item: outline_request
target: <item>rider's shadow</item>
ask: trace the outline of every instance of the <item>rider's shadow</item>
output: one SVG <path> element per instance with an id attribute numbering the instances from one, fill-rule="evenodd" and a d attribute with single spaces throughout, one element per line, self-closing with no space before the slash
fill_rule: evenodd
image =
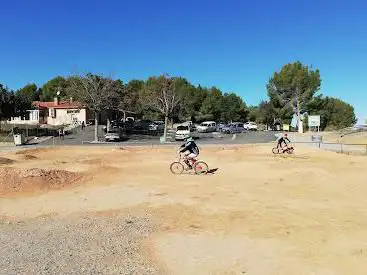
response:
<path id="1" fill-rule="evenodd" d="M 200 174 L 202 175 L 215 175 L 215 174 L 218 170 L 220 168 L 215 168 L 214 169 L 210 169 L 205 173 Z M 190 172 L 188 172 L 185 174 L 192 175 L 198 175 L 198 174 Z"/>
<path id="2" fill-rule="evenodd" d="M 215 174 L 216 170 L 217 172 L 219 168 L 213 168 L 215 169 L 211 169 L 207 171 L 207 173 L 214 174 Z"/>

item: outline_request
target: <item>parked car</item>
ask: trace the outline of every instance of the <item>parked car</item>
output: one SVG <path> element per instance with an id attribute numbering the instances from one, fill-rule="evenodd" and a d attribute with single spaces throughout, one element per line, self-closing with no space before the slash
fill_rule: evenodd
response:
<path id="1" fill-rule="evenodd" d="M 153 121 L 149 120 L 138 120 L 140 121 L 135 121 L 134 125 L 134 129 L 137 130 L 144 130 L 146 131 L 150 129 L 150 125 L 154 124 L 153 123 Z"/>
<path id="2" fill-rule="evenodd" d="M 119 128 L 119 121 L 117 120 L 112 120 L 110 123 L 110 127 L 114 129 L 117 128 Z"/>
<path id="3" fill-rule="evenodd" d="M 134 126 L 135 126 L 133 121 L 125 121 L 127 122 L 120 121 L 119 124 L 119 129 L 123 130 L 126 134 L 131 134 L 133 132 L 134 128 Z"/>
<path id="4" fill-rule="evenodd" d="M 133 117 L 126 117 L 124 121 L 123 117 L 121 120 L 123 122 L 129 122 L 133 123 L 135 120 L 135 118 Z"/>
<path id="5" fill-rule="evenodd" d="M 190 126 L 188 125 L 180 125 L 176 127 L 178 128 L 177 129 L 175 135 L 175 140 L 183 140 L 189 137 L 190 137 L 191 130 L 190 132 Z"/>
<path id="6" fill-rule="evenodd" d="M 114 141 L 114 142 L 121 141 L 123 140 L 125 136 L 123 131 L 119 129 L 111 129 L 104 135 L 106 143 L 107 142 Z"/>
<path id="7" fill-rule="evenodd" d="M 244 124 L 239 122 L 235 122 L 235 123 L 228 124 L 228 125 L 222 128 L 222 132 L 230 134 L 238 133 L 242 133 L 244 130 Z"/>
<path id="8" fill-rule="evenodd" d="M 119 121 L 117 120 L 111 120 L 109 125 L 109 129 L 117 129 L 121 126 L 119 126 Z M 103 125 L 103 130 L 106 134 L 107 132 L 107 125 Z"/>
<path id="9" fill-rule="evenodd" d="M 162 121 L 155 121 L 149 125 L 149 130 L 152 131 L 159 131 L 159 132 L 164 130 L 165 123 Z"/>
<path id="10" fill-rule="evenodd" d="M 192 121 L 186 121 L 184 122 L 180 125 L 184 125 L 189 126 L 189 127 L 191 131 L 195 131 L 196 130 L 196 126 L 194 125 Z"/>
<path id="11" fill-rule="evenodd" d="M 217 128 L 216 126 L 216 122 L 212 121 L 207 121 L 202 123 L 198 126 L 197 127 L 197 131 L 202 133 L 215 132 Z"/>
<path id="12" fill-rule="evenodd" d="M 192 126 L 193 124 L 193 122 L 191 121 L 186 121 L 181 124 L 183 125 L 187 125 Z"/>
<path id="13" fill-rule="evenodd" d="M 246 122 L 244 125 L 244 129 L 246 130 L 253 131 L 257 131 L 258 127 L 256 123 L 254 122 Z"/>
<path id="14" fill-rule="evenodd" d="M 225 123 L 218 123 L 217 126 L 217 130 L 218 132 L 222 132 L 222 129 L 227 126 Z"/>

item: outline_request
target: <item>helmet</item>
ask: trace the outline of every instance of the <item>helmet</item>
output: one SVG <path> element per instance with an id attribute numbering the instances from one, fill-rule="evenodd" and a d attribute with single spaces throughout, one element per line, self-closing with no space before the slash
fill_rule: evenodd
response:
<path id="1" fill-rule="evenodd" d="M 286 133 L 283 135 L 286 137 L 289 135 Z"/>
<path id="2" fill-rule="evenodd" d="M 188 142 L 194 141 L 195 140 L 191 137 L 189 137 L 185 140 Z"/>

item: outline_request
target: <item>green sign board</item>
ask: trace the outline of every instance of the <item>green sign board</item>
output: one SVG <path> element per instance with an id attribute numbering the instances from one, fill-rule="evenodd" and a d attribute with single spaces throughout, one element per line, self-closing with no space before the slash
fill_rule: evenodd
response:
<path id="1" fill-rule="evenodd" d="M 308 116 L 308 126 L 311 127 L 319 127 L 320 125 L 320 117 L 321 116 L 317 115 L 310 116 L 312 115 Z"/>

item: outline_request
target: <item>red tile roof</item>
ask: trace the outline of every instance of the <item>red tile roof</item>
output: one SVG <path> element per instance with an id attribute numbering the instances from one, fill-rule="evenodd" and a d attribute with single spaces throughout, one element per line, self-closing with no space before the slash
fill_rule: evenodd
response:
<path id="1" fill-rule="evenodd" d="M 61 109 L 74 109 L 83 108 L 85 107 L 82 103 L 74 101 L 73 102 L 67 101 L 61 101 L 57 104 L 54 103 L 56 102 L 47 102 L 36 101 L 32 102 L 32 105 L 37 108 L 45 108 L 50 109 L 48 108 Z"/>

